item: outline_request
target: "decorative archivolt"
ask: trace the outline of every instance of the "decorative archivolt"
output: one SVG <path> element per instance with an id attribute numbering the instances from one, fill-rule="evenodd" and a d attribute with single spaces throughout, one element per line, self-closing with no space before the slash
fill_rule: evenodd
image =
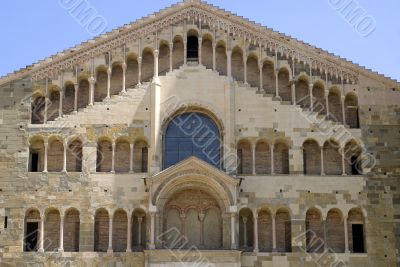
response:
<path id="1" fill-rule="evenodd" d="M 112 32 L 108 38 L 100 37 L 91 44 L 86 44 L 75 52 L 69 51 L 72 55 L 61 55 L 60 58 L 49 59 L 47 64 L 43 67 L 39 66 L 37 70 L 33 71 L 32 76 L 32 80 L 39 80 L 49 77 L 53 77 L 61 73 L 63 70 L 72 69 L 77 65 L 90 60 L 92 58 L 129 43 L 160 31 L 180 22 L 186 20 L 206 23 L 212 27 L 227 31 L 227 33 L 243 37 L 251 43 L 260 45 L 271 50 L 277 51 L 287 57 L 293 58 L 311 65 L 312 67 L 343 78 L 344 81 L 358 83 L 358 74 L 352 70 L 342 67 L 335 62 L 323 58 L 316 53 L 309 50 L 305 51 L 297 45 L 288 43 L 286 37 L 274 32 L 259 25 L 246 21 L 241 18 L 218 9 L 212 6 L 196 1 L 174 6 L 148 18 L 137 22 L 129 27 Z"/>

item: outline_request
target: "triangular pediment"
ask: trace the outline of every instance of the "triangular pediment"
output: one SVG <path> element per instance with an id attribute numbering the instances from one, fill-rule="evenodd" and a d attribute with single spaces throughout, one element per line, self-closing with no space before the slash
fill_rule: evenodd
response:
<path id="1" fill-rule="evenodd" d="M 240 37 L 244 37 L 255 45 L 261 45 L 278 51 L 284 55 L 312 65 L 316 69 L 323 70 L 333 75 L 340 75 L 348 83 L 358 83 L 360 75 L 368 76 L 389 86 L 400 87 L 398 82 L 377 73 L 373 72 L 351 62 L 303 42 L 285 35 L 209 4 L 198 0 L 186 0 L 168 8 L 109 32 L 38 62 L 25 68 L 1 78 L 0 85 L 22 78 L 31 76 L 33 81 L 41 80 L 47 77 L 53 77 L 59 75 L 62 71 L 71 69 L 78 65 L 88 61 L 113 49 L 117 49 L 122 45 L 155 33 L 185 20 L 200 21 L 210 27 L 214 27 Z"/>

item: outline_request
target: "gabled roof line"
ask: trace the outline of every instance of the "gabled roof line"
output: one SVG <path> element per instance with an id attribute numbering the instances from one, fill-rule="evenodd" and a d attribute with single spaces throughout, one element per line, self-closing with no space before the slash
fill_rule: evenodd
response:
<path id="1" fill-rule="evenodd" d="M 0 85 L 31 75 L 33 80 L 39 80 L 59 74 L 62 70 L 71 69 L 81 63 L 101 54 L 121 46 L 125 43 L 133 41 L 190 17 L 199 18 L 219 28 L 225 29 L 234 34 L 239 34 L 254 42 L 280 51 L 289 57 L 293 57 L 310 64 L 315 68 L 326 70 L 334 75 L 341 76 L 346 80 L 357 82 L 360 74 L 367 76 L 374 75 L 373 79 L 399 87 L 399 82 L 367 69 L 314 46 L 310 45 L 291 37 L 268 28 L 213 5 L 197 0 L 185 0 L 185 1 L 171 6 L 153 14 L 94 38 L 39 62 L 19 71 L 0 78 Z"/>

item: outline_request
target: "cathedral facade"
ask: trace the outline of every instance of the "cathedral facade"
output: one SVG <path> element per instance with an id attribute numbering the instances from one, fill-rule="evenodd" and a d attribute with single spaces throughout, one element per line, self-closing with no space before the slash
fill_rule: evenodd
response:
<path id="1" fill-rule="evenodd" d="M 400 84 L 395 81 L 299 41 L 197 0 L 187 0 L 70 49 L 2 78 L 0 82 L 0 266 L 142 266 L 155 267 L 184 266 L 398 266 L 400 241 Z"/>

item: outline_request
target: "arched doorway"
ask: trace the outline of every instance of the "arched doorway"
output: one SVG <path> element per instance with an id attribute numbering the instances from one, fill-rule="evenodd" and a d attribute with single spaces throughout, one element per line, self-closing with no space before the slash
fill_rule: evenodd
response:
<path id="1" fill-rule="evenodd" d="M 164 209 L 164 247 L 171 249 L 184 247 L 185 248 L 195 247 L 201 249 L 218 249 L 222 248 L 222 222 L 221 209 L 216 199 L 202 189 L 197 189 L 193 188 L 180 191 L 174 194 L 168 201 Z"/>
<path id="2" fill-rule="evenodd" d="M 198 62 L 199 56 L 199 43 L 198 39 L 197 32 L 193 31 L 189 31 L 187 39 L 187 60 L 190 61 Z"/>
<path id="3" fill-rule="evenodd" d="M 173 118 L 169 123 L 165 131 L 163 161 L 163 165 L 164 169 L 176 164 L 181 161 L 192 156 L 196 157 L 220 169 L 221 157 L 221 137 L 219 128 L 215 122 L 208 116 L 202 113 L 191 112 L 189 113 L 184 113 Z"/>

